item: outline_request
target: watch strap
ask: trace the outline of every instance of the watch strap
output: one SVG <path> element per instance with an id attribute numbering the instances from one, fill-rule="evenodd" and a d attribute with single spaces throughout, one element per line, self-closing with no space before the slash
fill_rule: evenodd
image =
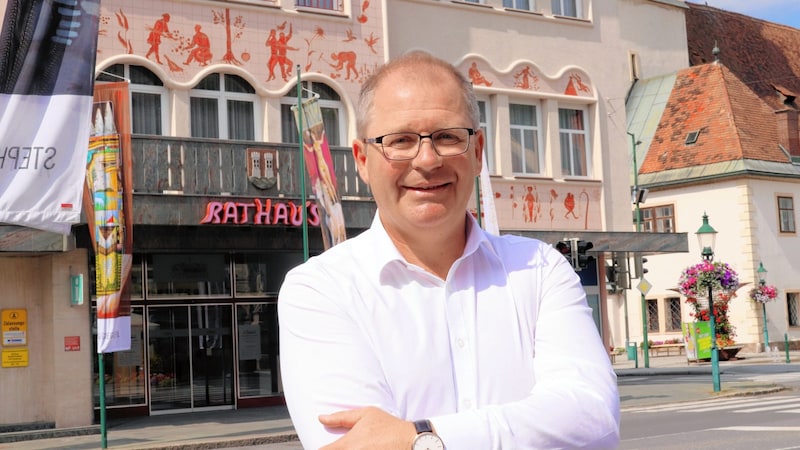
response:
<path id="1" fill-rule="evenodd" d="M 431 420 L 423 419 L 425 420 L 420 420 L 414 421 L 414 425 L 416 430 L 418 434 L 425 433 L 425 432 L 432 433 L 433 431 L 432 425 L 430 421 Z"/>

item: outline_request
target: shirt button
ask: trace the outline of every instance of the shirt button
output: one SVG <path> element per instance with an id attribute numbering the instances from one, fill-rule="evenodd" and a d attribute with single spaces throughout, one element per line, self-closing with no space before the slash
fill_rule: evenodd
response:
<path id="1" fill-rule="evenodd" d="M 463 405 L 465 409 L 468 409 L 472 407 L 472 403 L 469 399 L 463 401 Z"/>
<path id="2" fill-rule="evenodd" d="M 463 348 L 464 346 L 464 340 L 460 338 L 457 341 L 457 346 Z"/>

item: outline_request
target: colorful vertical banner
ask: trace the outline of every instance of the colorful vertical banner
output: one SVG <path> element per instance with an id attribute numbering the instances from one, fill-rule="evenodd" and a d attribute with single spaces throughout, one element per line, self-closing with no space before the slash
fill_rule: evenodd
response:
<path id="1" fill-rule="evenodd" d="M 85 177 L 86 143 L 88 139 L 99 16 L 100 0 L 7 0 L 0 36 L 0 222 L 40 229 L 69 235 L 72 225 L 80 222 L 82 185 Z"/>
<path id="2" fill-rule="evenodd" d="M 302 102 L 303 128 L 300 130 L 303 142 L 305 164 L 315 197 L 317 201 L 317 206 L 321 220 L 320 225 L 322 233 L 324 249 L 327 249 L 346 240 L 346 232 L 341 200 L 338 193 L 334 168 L 325 131 L 322 113 L 316 96 Z M 296 123 L 300 126 L 297 107 L 291 107 L 295 114 Z"/>
<path id="3" fill-rule="evenodd" d="M 84 201 L 86 212 L 95 246 L 95 269 L 97 324 L 97 342 L 98 354 L 131 349 L 130 283 L 132 260 L 132 221 L 130 213 L 132 201 L 130 181 L 130 143 L 127 83 L 111 83 L 97 86 L 94 98 L 99 101 L 93 105 L 93 109 L 86 167 L 86 192 Z"/>

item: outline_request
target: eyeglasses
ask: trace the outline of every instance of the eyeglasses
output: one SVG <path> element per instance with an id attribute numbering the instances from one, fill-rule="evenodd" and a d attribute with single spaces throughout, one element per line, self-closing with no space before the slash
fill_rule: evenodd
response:
<path id="1" fill-rule="evenodd" d="M 397 161 L 414 159 L 419 152 L 422 139 L 429 138 L 437 154 L 443 157 L 460 155 L 468 150 L 470 142 L 470 136 L 474 135 L 475 130 L 470 128 L 448 128 L 439 130 L 426 135 L 410 132 L 392 133 L 377 137 L 362 139 L 367 144 L 380 144 L 383 155 L 388 159 Z"/>

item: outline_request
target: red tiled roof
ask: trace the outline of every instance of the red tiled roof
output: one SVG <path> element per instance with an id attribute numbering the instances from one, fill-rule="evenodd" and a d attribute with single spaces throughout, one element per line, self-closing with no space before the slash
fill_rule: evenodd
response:
<path id="1" fill-rule="evenodd" d="M 677 73 L 675 84 L 640 170 L 642 174 L 743 159 L 789 162 L 788 158 L 779 146 L 777 125 L 774 110 L 767 105 L 723 64 L 712 63 L 688 68 Z M 699 135 L 695 144 L 686 144 L 687 134 L 698 131 Z"/>
<path id="2" fill-rule="evenodd" d="M 782 99 L 773 86 L 778 86 L 790 92 L 800 92 L 800 30 L 791 27 L 770 22 L 700 4 L 696 4 L 687 2 L 686 21 L 689 61 L 691 65 L 705 64 L 714 61 L 713 49 L 715 45 L 720 49 L 719 60 L 770 106 L 774 109 L 783 109 Z"/>

